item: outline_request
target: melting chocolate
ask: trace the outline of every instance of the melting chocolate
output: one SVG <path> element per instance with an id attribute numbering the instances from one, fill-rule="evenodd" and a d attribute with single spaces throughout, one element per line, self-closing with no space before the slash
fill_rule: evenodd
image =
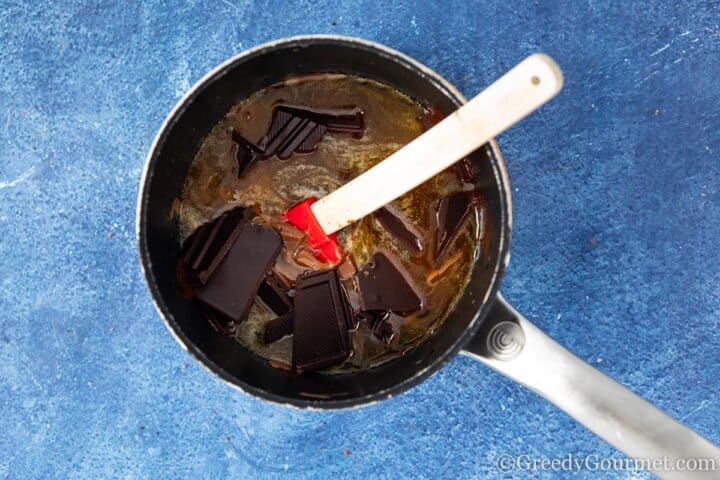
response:
<path id="1" fill-rule="evenodd" d="M 272 268 L 272 272 L 276 279 L 280 281 L 289 290 L 295 282 L 296 277 L 308 269 L 294 260 L 295 254 L 305 247 L 306 234 L 295 227 L 283 221 L 266 216 L 265 220 L 279 233 L 283 240 L 284 247 Z"/>
<path id="2" fill-rule="evenodd" d="M 436 106 L 432 106 L 430 107 L 426 107 L 422 113 L 419 117 L 423 132 L 427 131 L 442 120 L 443 120 L 446 115 Z"/>
<path id="3" fill-rule="evenodd" d="M 287 249 L 283 249 L 272 268 L 272 274 L 289 288 L 295 284 L 296 278 L 307 270 L 307 268 L 302 266 L 295 262 L 291 253 Z"/>
<path id="4" fill-rule="evenodd" d="M 210 325 L 219 335 L 224 336 L 230 336 L 230 322 L 223 318 L 222 320 L 215 317 L 214 313 L 211 311 L 207 311 L 207 320 Z"/>
<path id="5" fill-rule="evenodd" d="M 453 165 L 454 171 L 458 177 L 466 183 L 474 184 L 478 177 L 477 168 L 473 162 L 470 158 L 466 158 L 459 161 Z"/>
<path id="6" fill-rule="evenodd" d="M 264 144 L 264 156 L 269 157 L 276 155 L 281 159 L 286 159 L 296 151 L 300 153 L 307 153 L 315 149 L 320 140 L 325 133 L 326 128 L 314 121 L 306 115 L 301 116 L 287 111 L 281 107 L 277 107 L 274 112 L 273 119 Z"/>
<path id="7" fill-rule="evenodd" d="M 198 227 L 185 243 L 183 258 L 186 272 L 190 280 L 204 285 L 215 271 L 227 254 L 245 225 L 251 218 L 250 210 L 240 207 L 229 211 L 209 222 Z"/>
<path id="8" fill-rule="evenodd" d="M 285 105 L 276 107 L 276 111 L 282 111 L 303 118 L 308 118 L 323 126 L 331 133 L 345 133 L 362 134 L 365 127 L 363 110 L 359 108 L 313 109 L 306 107 Z"/>
<path id="9" fill-rule="evenodd" d="M 266 217 L 266 221 L 281 235 L 286 250 L 291 254 L 293 254 L 305 243 L 306 233 L 284 221 L 272 218 L 273 217 Z"/>
<path id="10" fill-rule="evenodd" d="M 338 275 L 342 280 L 346 280 L 352 278 L 356 274 L 357 270 L 353 259 L 351 255 L 346 255 L 341 262 L 337 265 Z"/>
<path id="11" fill-rule="evenodd" d="M 188 248 L 185 259 L 191 271 L 197 273 L 197 281 L 195 291 L 196 298 L 231 321 L 238 322 L 244 319 L 268 270 L 274 261 L 282 246 L 282 240 L 275 231 L 267 227 L 251 223 L 245 209 L 236 209 L 222 216 L 200 229 Z"/>
<path id="12" fill-rule="evenodd" d="M 422 310 L 424 306 L 418 291 L 409 282 L 407 273 L 402 270 L 399 262 L 391 260 L 389 256 L 382 252 L 377 252 L 368 263 L 359 270 L 357 277 L 357 281 L 360 297 L 360 306 L 363 311 L 371 311 L 375 310 L 384 311 L 388 310 L 400 314 L 407 314 Z"/>
<path id="13" fill-rule="evenodd" d="M 237 132 L 233 131 L 232 136 L 233 140 L 236 144 L 235 149 L 235 159 L 237 163 L 238 169 L 237 175 L 239 176 L 254 163 L 262 158 L 262 152 L 259 148 L 243 137 Z"/>
<path id="14" fill-rule="evenodd" d="M 458 232 L 463 223 L 475 206 L 478 195 L 476 191 L 463 191 L 444 198 L 439 201 L 436 217 L 438 226 L 434 256 L 436 260 L 441 259 L 445 254 L 451 242 Z"/>
<path id="15" fill-rule="evenodd" d="M 332 268 L 314 258 L 304 233 L 275 216 L 305 195 L 323 193 L 357 175 L 440 120 L 443 112 L 425 107 L 389 88 L 369 80 L 337 75 L 315 74 L 265 88 L 232 108 L 229 114 L 221 119 L 198 151 L 182 196 L 172 207 L 179 220 L 179 235 L 184 238 L 199 220 L 212 222 L 191 235 L 186 248 L 197 238 L 198 245 L 188 259 L 199 262 L 195 271 L 179 257 L 177 274 L 188 300 L 197 304 L 201 313 L 221 335 L 227 335 L 277 368 L 293 370 L 294 292 L 296 279 L 307 272 Z M 474 218 L 467 220 L 440 260 L 435 261 L 437 227 L 434 217 L 441 197 L 468 187 L 467 181 L 484 171 L 482 161 L 486 156 L 482 150 L 467 158 L 475 163 L 461 162 L 403 199 L 401 210 L 392 204 L 376 218 L 356 224 L 341 235 L 346 254 L 336 268 L 346 320 L 350 318 L 347 349 L 349 357 L 319 373 L 332 374 L 360 371 L 380 365 L 419 345 L 439 327 L 467 281 L 476 239 L 464 236 Z M 222 241 L 208 242 L 216 212 L 232 207 L 231 202 L 252 206 L 259 218 L 249 217 L 238 222 L 271 226 L 280 236 L 284 244 L 269 271 L 264 274 L 246 319 L 240 326 L 197 298 L 196 292 L 204 285 L 198 277 L 201 272 L 211 285 L 219 269 L 230 256 Z M 391 312 L 385 307 L 364 312 L 358 284 L 358 269 L 378 252 L 384 252 L 403 276 L 420 301 L 422 313 Z M 360 110 L 314 110 L 319 100 L 324 107 L 361 105 Z M 229 218 L 222 230 L 235 231 L 236 223 Z M 224 239 L 227 234 L 217 231 L 216 238 Z M 311 330 L 323 330 L 322 322 Z M 411 234 L 420 237 L 420 246 Z M 482 176 L 473 183 L 482 184 Z M 215 335 L 208 324 L 208 334 Z"/>
<path id="16" fill-rule="evenodd" d="M 383 227 L 407 248 L 411 255 L 417 256 L 421 254 L 424 250 L 420 235 L 417 233 L 416 229 L 394 212 L 385 206 L 374 213 L 375 217 Z"/>
<path id="17" fill-rule="evenodd" d="M 386 343 L 389 344 L 395 335 L 395 332 L 392 325 L 387 321 L 391 312 L 387 311 L 362 311 L 357 314 L 356 318 L 367 326 L 372 332 L 374 336 Z"/>
<path id="18" fill-rule="evenodd" d="M 492 156 L 491 148 L 489 144 L 485 144 L 485 145 L 476 150 L 475 153 L 456 163 L 453 167 L 456 174 L 464 183 L 475 184 L 482 178 L 483 167 L 483 163 L 486 162 L 488 157 Z"/>
<path id="19" fill-rule="evenodd" d="M 351 323 L 349 308 L 335 269 L 329 269 L 305 274 L 300 276 L 295 287 L 294 307 L 295 311 L 293 326 L 294 330 L 293 347 L 293 362 L 295 369 L 299 372 L 321 369 L 341 362 L 349 356 L 351 349 L 348 332 L 348 327 Z"/>
<path id="20" fill-rule="evenodd" d="M 357 317 L 362 323 L 366 324 L 369 328 L 373 329 L 377 322 L 387 320 L 389 316 L 390 312 L 386 310 L 368 310 L 366 311 L 361 311 L 357 313 Z"/>
<path id="21" fill-rule="evenodd" d="M 275 108 L 268 133 L 262 142 L 265 159 L 274 155 L 283 160 L 288 158 L 294 153 L 309 153 L 315 150 L 318 144 L 326 132 L 335 133 L 362 133 L 364 129 L 364 115 L 361 109 L 335 110 L 318 110 L 300 107 L 286 106 L 282 105 Z"/>
<path id="22" fill-rule="evenodd" d="M 257 295 L 266 306 L 274 313 L 279 316 L 285 315 L 292 310 L 292 302 L 283 283 L 273 275 L 267 275 L 259 288 Z"/>
<path id="23" fill-rule="evenodd" d="M 380 321 L 375 324 L 372 330 L 373 335 L 375 335 L 379 339 L 387 344 L 390 344 L 396 334 L 391 324 L 385 321 Z"/>
<path id="24" fill-rule="evenodd" d="M 363 111 L 357 108 L 349 109 L 320 110 L 293 106 L 282 105 L 275 107 L 270 126 L 267 133 L 261 140 L 259 145 L 255 145 L 233 130 L 233 139 L 237 145 L 235 155 L 238 167 L 238 176 L 258 160 L 264 160 L 276 155 L 280 160 L 285 160 L 295 153 L 309 153 L 315 150 L 326 133 L 349 133 L 361 135 L 365 128 Z"/>
<path id="25" fill-rule="evenodd" d="M 284 337 L 293 334 L 294 312 L 291 311 L 283 315 L 268 322 L 264 334 L 264 340 L 266 344 L 274 343 Z"/>

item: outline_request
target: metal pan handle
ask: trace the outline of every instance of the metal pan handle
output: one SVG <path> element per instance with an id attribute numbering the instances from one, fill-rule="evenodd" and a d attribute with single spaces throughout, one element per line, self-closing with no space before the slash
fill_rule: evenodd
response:
<path id="1" fill-rule="evenodd" d="M 536 327 L 498 295 L 493 307 L 480 332 L 462 352 L 534 391 L 557 406 L 597 435 L 632 458 L 648 460 L 641 464 L 663 479 L 720 479 L 720 449 L 701 436 L 574 355 Z"/>

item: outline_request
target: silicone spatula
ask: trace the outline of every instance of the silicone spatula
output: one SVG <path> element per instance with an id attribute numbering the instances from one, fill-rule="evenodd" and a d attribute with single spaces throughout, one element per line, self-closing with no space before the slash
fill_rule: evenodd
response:
<path id="1" fill-rule="evenodd" d="M 291 207 L 286 213 L 286 220 L 308 234 L 308 244 L 314 251 L 319 260 L 335 264 L 340 261 L 343 254 L 335 232 L 371 213 L 416 187 L 469 154 L 528 115 L 555 96 L 561 89 L 563 82 L 561 70 L 549 56 L 537 53 L 528 57 L 487 88 L 429 130 L 384 160 L 328 195 L 320 199 L 309 198 Z"/>

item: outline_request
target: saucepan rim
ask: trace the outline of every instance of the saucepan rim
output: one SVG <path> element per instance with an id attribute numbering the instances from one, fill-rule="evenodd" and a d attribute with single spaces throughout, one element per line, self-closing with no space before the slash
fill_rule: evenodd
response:
<path id="1" fill-rule="evenodd" d="M 461 103 L 468 101 L 464 95 L 438 73 L 403 53 L 377 43 L 354 37 L 335 35 L 300 35 L 281 39 L 265 43 L 237 54 L 213 69 L 193 85 L 168 114 L 154 139 L 146 158 L 138 195 L 136 218 L 136 236 L 141 266 L 152 301 L 166 326 L 181 346 L 207 370 L 238 390 L 267 401 L 285 406 L 308 409 L 334 409 L 353 408 L 368 405 L 389 398 L 418 384 L 445 365 L 454 356 L 473 338 L 492 305 L 509 258 L 512 217 L 510 185 L 503 158 L 495 140 L 489 142 L 493 160 L 492 166 L 499 192 L 500 225 L 498 254 L 490 284 L 480 305 L 467 327 L 454 341 L 450 347 L 431 362 L 407 378 L 383 390 L 359 397 L 323 400 L 285 397 L 248 384 L 216 364 L 186 336 L 177 323 L 162 296 L 153 273 L 145 229 L 149 188 L 160 151 L 169 133 L 192 101 L 205 87 L 226 74 L 237 65 L 253 57 L 269 53 L 277 49 L 326 42 L 362 48 L 387 57 L 408 67 L 425 81 L 432 82 L 444 90 L 445 95 Z"/>

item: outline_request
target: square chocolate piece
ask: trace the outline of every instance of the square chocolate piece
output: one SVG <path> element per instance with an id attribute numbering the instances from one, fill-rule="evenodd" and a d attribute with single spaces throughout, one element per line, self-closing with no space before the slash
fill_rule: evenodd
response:
<path id="1" fill-rule="evenodd" d="M 298 372 L 321 369 L 341 362 L 349 356 L 351 349 L 348 332 L 348 327 L 352 322 L 349 317 L 350 313 L 335 268 L 305 274 L 300 276 L 295 287 L 294 312 L 293 364 Z"/>

